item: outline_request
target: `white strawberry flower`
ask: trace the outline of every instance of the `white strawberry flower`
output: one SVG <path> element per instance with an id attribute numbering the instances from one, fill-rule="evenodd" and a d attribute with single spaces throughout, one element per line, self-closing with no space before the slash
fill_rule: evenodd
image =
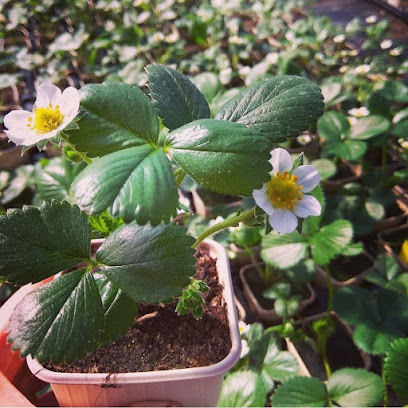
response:
<path id="1" fill-rule="evenodd" d="M 315 167 L 310 165 L 304 165 L 297 167 L 292 173 L 292 160 L 289 153 L 280 147 L 272 151 L 270 162 L 273 168 L 271 174 L 272 178 L 269 182 L 265 183 L 261 189 L 253 191 L 253 197 L 257 205 L 267 213 L 269 217 L 269 222 L 273 229 L 279 233 L 289 233 L 294 231 L 298 224 L 298 218 L 305 218 L 309 216 L 318 216 L 321 212 L 321 206 L 318 200 L 311 195 L 303 194 L 313 190 L 318 184 L 320 180 L 319 174 Z"/>
<path id="2" fill-rule="evenodd" d="M 33 112 L 22 110 L 13 110 L 4 117 L 5 132 L 10 140 L 17 145 L 29 146 L 44 140 L 56 136 L 58 132 L 62 130 L 74 119 L 78 112 L 80 103 L 80 97 L 77 89 L 70 87 L 66 88 L 63 92 L 56 86 L 50 83 L 42 83 L 37 90 L 37 98 L 35 102 Z"/>
<path id="3" fill-rule="evenodd" d="M 353 108 L 348 111 L 348 115 L 349 114 L 354 117 L 359 118 L 361 118 L 369 115 L 370 113 L 370 112 L 365 106 L 358 108 Z"/>

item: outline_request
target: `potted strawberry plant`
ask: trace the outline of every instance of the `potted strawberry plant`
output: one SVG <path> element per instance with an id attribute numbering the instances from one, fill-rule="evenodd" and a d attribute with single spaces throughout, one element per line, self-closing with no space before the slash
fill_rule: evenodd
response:
<path id="1" fill-rule="evenodd" d="M 174 222 L 178 205 L 178 186 L 187 174 L 207 189 L 229 195 L 249 195 L 270 179 L 270 153 L 274 143 L 296 135 L 307 128 L 322 112 L 321 90 L 307 80 L 299 77 L 277 77 L 257 83 L 225 104 L 212 120 L 205 98 L 187 77 L 166 66 L 152 65 L 146 69 L 152 101 L 139 89 L 123 83 L 87 84 L 79 93 L 71 87 L 63 92 L 49 84 L 40 85 L 34 112 L 18 111 L 5 118 L 9 139 L 25 146 L 36 144 L 41 148 L 50 140 L 63 146 L 64 154 L 73 161 L 84 161 L 86 166 L 70 185 L 69 203 L 56 201 L 12 211 L 0 217 L 1 269 L 2 279 L 17 284 L 40 281 L 64 270 L 62 275 L 27 295 L 18 306 L 11 317 L 8 338 L 24 357 L 31 354 L 30 366 L 35 374 L 51 381 L 60 404 L 125 405 L 136 401 L 157 399 L 190 405 L 212 405 L 217 400 L 223 373 L 235 363 L 241 346 L 236 341 L 238 331 L 228 273 L 221 270 L 227 262 L 221 251 L 203 241 L 213 233 L 255 217 L 255 208 L 240 212 L 205 231 L 195 239 L 186 234 L 186 229 Z M 188 365 L 176 370 L 156 366 L 156 371 L 122 373 L 116 368 L 100 371 L 91 364 L 87 372 L 70 373 L 97 348 L 96 359 L 122 335 L 127 335 L 134 321 L 147 324 L 156 312 L 185 315 L 189 312 L 203 324 L 207 316 L 206 309 L 215 306 L 205 302 L 207 286 L 194 269 L 196 249 L 205 257 L 217 259 L 219 282 L 226 286 L 220 302 L 227 314 L 222 325 L 218 315 L 209 318 L 227 329 L 227 351 L 208 366 L 199 362 L 196 369 Z M 105 213 L 120 221 L 109 229 L 106 240 L 92 256 L 90 247 L 92 229 L 88 217 Z M 180 336 L 190 337 L 195 324 L 191 323 Z M 161 132 L 158 115 L 169 131 Z M 93 219 L 93 226 L 104 224 Z M 64 391 L 65 383 L 74 388 Z M 213 332 L 205 328 L 206 338 Z"/>

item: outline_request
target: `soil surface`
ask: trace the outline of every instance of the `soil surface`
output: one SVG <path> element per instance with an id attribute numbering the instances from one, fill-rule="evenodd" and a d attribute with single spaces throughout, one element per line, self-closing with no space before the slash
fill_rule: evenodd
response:
<path id="1" fill-rule="evenodd" d="M 231 348 L 231 344 L 228 321 L 227 308 L 222 292 L 223 288 L 219 283 L 215 259 L 211 258 L 205 245 L 201 245 L 200 249 L 196 255 L 197 259 L 195 278 L 205 281 L 210 289 L 206 292 L 204 314 L 202 320 L 196 320 L 190 315 L 178 316 L 175 312 L 176 302 L 162 307 L 139 304 L 139 314 L 134 325 L 126 334 L 107 346 L 88 353 L 85 357 L 70 364 L 64 363 L 57 365 L 50 363 L 45 365 L 48 369 L 59 372 L 84 373 L 110 373 L 141 372 L 176 369 L 211 365 L 220 361 L 226 357 Z"/>

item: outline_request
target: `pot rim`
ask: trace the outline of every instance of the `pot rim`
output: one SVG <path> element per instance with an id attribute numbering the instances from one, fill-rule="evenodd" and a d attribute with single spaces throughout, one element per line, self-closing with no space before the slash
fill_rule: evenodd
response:
<path id="1" fill-rule="evenodd" d="M 232 345 L 229 353 L 224 359 L 214 364 L 209 366 L 158 371 L 113 374 L 105 373 L 64 373 L 51 371 L 43 367 L 37 360 L 33 359 L 31 355 L 27 356 L 27 363 L 32 373 L 39 379 L 52 384 L 107 384 L 113 383 L 115 384 L 146 383 L 185 380 L 189 380 L 222 375 L 236 364 L 240 356 L 241 350 L 241 340 L 238 327 L 238 320 L 234 301 L 230 268 L 228 258 L 224 248 L 218 243 L 209 239 L 207 239 L 202 242 L 210 246 L 210 254 L 217 259 L 217 267 L 220 279 L 224 286 L 224 298 L 227 305 L 227 309 L 231 341 Z"/>

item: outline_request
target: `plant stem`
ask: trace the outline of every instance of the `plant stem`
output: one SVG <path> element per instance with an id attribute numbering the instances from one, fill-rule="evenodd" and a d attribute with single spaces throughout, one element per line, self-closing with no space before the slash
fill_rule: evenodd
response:
<path id="1" fill-rule="evenodd" d="M 326 272 L 327 277 L 328 293 L 328 299 L 327 312 L 329 319 L 332 311 L 332 307 L 334 292 L 333 282 L 332 281 L 330 271 L 328 266 L 327 264 L 324 268 L 324 269 Z"/>
<path id="2" fill-rule="evenodd" d="M 254 252 L 251 247 L 245 246 L 244 248 L 246 252 L 249 256 L 252 264 L 254 266 L 258 273 L 261 278 L 265 281 L 266 281 L 266 270 L 264 271 L 260 266 L 255 257 Z M 266 267 L 268 265 L 265 265 L 265 269 Z"/>
<path id="3" fill-rule="evenodd" d="M 197 238 L 195 242 L 192 247 L 197 248 L 200 243 L 206 238 L 211 235 L 222 230 L 240 222 L 254 215 L 255 206 L 254 208 L 250 209 L 234 217 L 228 219 L 220 223 L 216 224 L 209 228 L 201 234 Z"/>
<path id="4" fill-rule="evenodd" d="M 387 145 L 385 142 L 382 147 L 382 156 L 381 161 L 382 167 L 382 171 L 385 173 L 386 164 L 387 160 Z"/>
<path id="5" fill-rule="evenodd" d="M 74 145 L 72 145 L 67 137 L 61 132 L 61 138 L 77 153 L 82 159 L 84 161 L 88 164 L 91 164 L 92 162 L 92 160 L 88 158 L 85 154 L 77 150 Z"/>
<path id="6" fill-rule="evenodd" d="M 381 358 L 382 367 L 381 368 L 381 373 L 382 381 L 384 385 L 384 402 L 383 406 L 386 407 L 388 406 L 388 397 L 387 384 L 385 372 L 385 358 L 383 355 Z"/>
<path id="7" fill-rule="evenodd" d="M 322 345 L 321 354 L 323 361 L 327 377 L 327 379 L 329 379 L 331 375 L 331 370 L 327 355 L 327 340 L 326 338 L 324 342 Z"/>
<path id="8" fill-rule="evenodd" d="M 174 176 L 176 179 L 177 184 L 179 187 L 184 178 L 186 174 L 186 173 L 183 168 L 179 168 L 174 171 Z"/>

